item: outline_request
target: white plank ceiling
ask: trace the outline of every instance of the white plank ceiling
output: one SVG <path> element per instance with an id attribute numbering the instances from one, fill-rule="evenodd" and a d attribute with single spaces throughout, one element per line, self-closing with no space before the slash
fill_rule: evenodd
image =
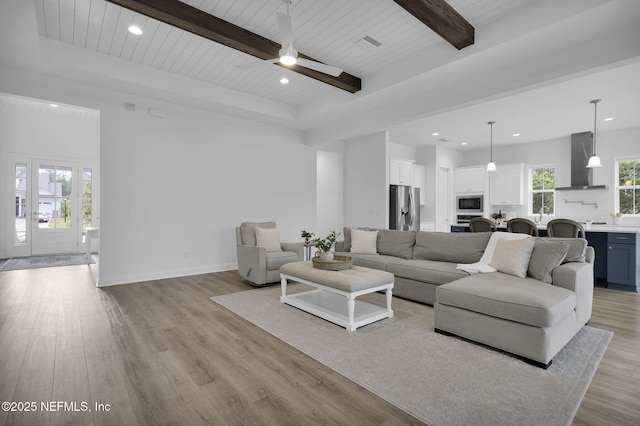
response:
<path id="1" fill-rule="evenodd" d="M 327 93 L 338 89 L 274 65 L 239 71 L 237 65 L 258 60 L 251 56 L 101 0 L 35 0 L 40 36 L 128 61 L 230 89 L 292 105 L 301 105 Z M 293 20 L 294 42 L 297 50 L 318 60 L 342 68 L 347 72 L 363 79 L 364 88 L 367 78 L 381 68 L 409 55 L 422 51 L 435 43 L 447 43 L 432 31 L 391 0 L 294 0 L 289 11 Z M 274 41 L 278 41 L 276 11 L 286 12 L 286 5 L 280 0 L 189 0 L 183 2 Z M 531 0 L 449 0 L 450 4 L 476 28 Z M 373 52 L 359 47 L 355 42 L 368 35 L 383 44 Z M 136 24 L 143 30 L 143 35 L 136 36 L 128 32 L 128 26 Z M 285 86 L 278 82 L 284 75 L 292 82 Z"/>

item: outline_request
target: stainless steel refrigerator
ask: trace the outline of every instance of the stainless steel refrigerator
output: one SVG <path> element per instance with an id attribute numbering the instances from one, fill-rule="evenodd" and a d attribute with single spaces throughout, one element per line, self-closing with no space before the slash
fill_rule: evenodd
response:
<path id="1" fill-rule="evenodd" d="M 389 229 L 402 230 L 413 230 L 418 231 L 420 228 L 420 192 L 418 188 L 413 188 L 409 186 L 399 185 L 390 185 L 390 200 Z"/>

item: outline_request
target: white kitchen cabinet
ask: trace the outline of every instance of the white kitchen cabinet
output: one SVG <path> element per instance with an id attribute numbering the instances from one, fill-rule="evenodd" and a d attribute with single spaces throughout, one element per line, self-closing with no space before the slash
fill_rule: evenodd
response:
<path id="1" fill-rule="evenodd" d="M 390 159 L 390 163 L 389 182 L 392 185 L 405 185 L 412 186 L 412 175 L 413 163 L 409 161 L 403 160 L 394 159 Z"/>
<path id="2" fill-rule="evenodd" d="M 464 168 L 455 169 L 454 173 L 455 179 L 455 189 L 456 193 L 465 193 L 476 192 L 480 193 L 485 191 L 485 187 L 486 171 L 485 167 L 470 167 Z"/>
<path id="3" fill-rule="evenodd" d="M 523 205 L 524 198 L 523 195 L 524 171 L 524 164 L 513 164 L 511 165 L 498 165 L 496 172 L 490 173 L 490 205 Z"/>
<path id="4" fill-rule="evenodd" d="M 420 197 L 419 204 L 421 205 L 425 205 L 426 171 L 425 167 L 421 165 L 413 164 L 412 167 L 412 186 L 419 189 L 420 193 Z"/>

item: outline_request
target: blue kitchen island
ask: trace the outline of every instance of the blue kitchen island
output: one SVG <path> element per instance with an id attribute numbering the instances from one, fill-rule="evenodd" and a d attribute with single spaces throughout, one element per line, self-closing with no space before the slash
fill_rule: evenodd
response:
<path id="1" fill-rule="evenodd" d="M 586 237 L 589 245 L 595 249 L 594 276 L 596 283 L 606 285 L 610 288 L 620 290 L 638 292 L 640 288 L 640 227 L 634 226 L 592 225 L 588 228 L 585 227 Z M 469 232 L 469 225 L 451 225 L 451 232 Z M 540 236 L 547 236 L 546 228 L 543 224 L 538 227 Z M 506 227 L 498 227 L 498 231 L 506 231 Z"/>

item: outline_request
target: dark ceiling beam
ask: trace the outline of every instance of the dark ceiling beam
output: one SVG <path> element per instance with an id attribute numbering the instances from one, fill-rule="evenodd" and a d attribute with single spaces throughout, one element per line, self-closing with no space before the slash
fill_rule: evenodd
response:
<path id="1" fill-rule="evenodd" d="M 177 0 L 106 0 L 112 3 L 205 38 L 243 52 L 261 59 L 270 59 L 279 57 L 280 44 L 216 17 Z M 357 77 L 344 72 L 339 76 L 335 77 L 300 66 L 289 67 L 276 63 L 277 65 L 352 93 L 361 90 L 361 79 Z M 313 61 L 320 62 L 300 52 L 299 56 Z"/>
<path id="2" fill-rule="evenodd" d="M 474 43 L 474 27 L 444 0 L 393 0 L 399 5 L 459 50 Z"/>

